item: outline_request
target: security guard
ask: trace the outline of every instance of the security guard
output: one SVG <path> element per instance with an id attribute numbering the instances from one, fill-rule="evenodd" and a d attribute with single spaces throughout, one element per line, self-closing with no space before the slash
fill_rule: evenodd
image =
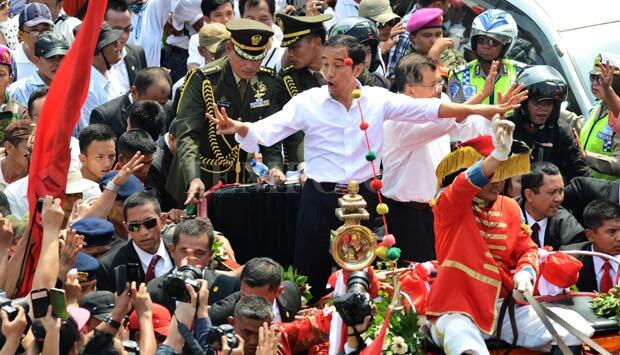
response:
<path id="1" fill-rule="evenodd" d="M 276 14 L 276 23 L 282 29 L 283 35 L 281 46 L 287 48 L 287 58 L 289 66 L 281 70 L 279 74 L 281 87 L 279 91 L 281 105 L 289 101 L 295 95 L 306 90 L 326 84 L 321 71 L 320 73 L 323 48 L 326 38 L 326 30 L 323 23 L 329 20 L 334 16 L 327 14 L 312 16 L 291 16 L 283 14 Z M 295 164 L 303 161 L 303 133 L 299 132 L 287 138 L 282 142 L 286 162 L 293 163 L 286 167 L 290 170 L 295 169 Z M 268 161 L 267 165 L 271 168 L 277 168 L 284 171 L 282 161 Z"/>
<path id="2" fill-rule="evenodd" d="M 525 65 L 523 63 L 503 58 L 517 38 L 518 30 L 517 25 L 513 17 L 505 11 L 494 9 L 490 9 L 477 16 L 473 21 L 471 33 L 471 45 L 477 59 L 474 60 L 450 73 L 449 78 L 448 90 L 453 102 L 462 103 L 473 97 L 477 93 L 482 91 L 493 60 L 500 60 L 500 65 L 492 94 L 480 103 L 489 104 L 494 104 L 498 102 L 498 92 L 505 93 L 516 80 L 516 78 Z"/>
<path id="3" fill-rule="evenodd" d="M 592 169 L 592 177 L 610 180 L 616 180 L 620 175 L 620 162 L 618 154 L 620 154 L 620 138 L 608 124 L 609 116 L 609 108 L 606 100 L 606 96 L 601 81 L 601 64 L 609 63 L 613 68 L 614 72 L 611 87 L 617 94 L 620 92 L 620 56 L 615 54 L 599 54 L 595 60 L 594 66 L 590 74 L 591 86 L 592 92 L 597 99 L 597 101 L 589 113 L 580 131 L 579 139 L 585 153 L 585 160 Z"/>
<path id="4" fill-rule="evenodd" d="M 196 69 L 188 73 L 179 101 L 177 116 L 177 153 L 173 160 L 166 187 L 167 191 L 176 199 L 178 205 L 197 203 L 196 194 L 200 194 L 220 181 L 225 183 L 250 182 L 251 174 L 241 167 L 247 159 L 247 154 L 241 151 L 233 135 L 218 135 L 214 124 L 205 118 L 205 113 L 214 114 L 214 109 L 225 109 L 230 117 L 246 122 L 255 122 L 280 110 L 280 106 L 277 102 L 277 74 L 271 69 L 261 67 L 261 62 L 268 52 L 270 39 L 273 35 L 273 31 L 262 23 L 248 19 L 237 19 L 229 22 L 226 26 L 231 35 L 230 41 L 226 43 L 227 56 Z M 264 159 L 271 161 L 273 155 L 281 153 L 261 147 Z"/>

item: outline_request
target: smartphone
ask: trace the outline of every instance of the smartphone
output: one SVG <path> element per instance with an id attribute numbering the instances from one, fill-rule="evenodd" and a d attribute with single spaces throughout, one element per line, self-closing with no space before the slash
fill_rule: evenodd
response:
<path id="1" fill-rule="evenodd" d="M 128 263 L 126 267 L 127 273 L 126 271 L 126 276 L 127 282 L 131 283 L 132 282 L 136 282 L 137 286 L 143 281 L 142 272 L 141 266 L 139 264 L 135 263 Z"/>
<path id="2" fill-rule="evenodd" d="M 46 289 L 40 289 L 31 291 L 30 298 L 31 296 L 32 307 L 34 318 L 40 318 L 44 317 L 47 313 L 48 308 L 50 304 L 50 292 Z"/>
<path id="3" fill-rule="evenodd" d="M 122 264 L 123 265 L 118 265 L 114 270 L 115 283 L 117 292 L 119 295 L 123 293 L 126 287 L 127 279 L 127 269 L 126 265 Z"/>
<path id="4" fill-rule="evenodd" d="M 50 303 L 52 307 L 52 314 L 57 317 L 63 320 L 68 320 L 67 305 L 65 292 L 63 289 L 51 288 L 50 291 Z"/>

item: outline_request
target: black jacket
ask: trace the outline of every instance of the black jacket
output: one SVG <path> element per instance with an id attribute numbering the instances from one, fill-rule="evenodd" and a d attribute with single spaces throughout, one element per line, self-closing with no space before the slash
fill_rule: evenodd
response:
<path id="1" fill-rule="evenodd" d="M 591 256 L 582 255 L 584 256 L 574 256 L 582 262 L 583 266 L 579 273 L 579 277 L 576 286 L 580 292 L 598 292 L 598 286 L 595 273 L 593 260 Z M 585 242 L 565 246 L 561 250 L 580 250 L 591 251 L 592 243 L 590 242 Z"/>
<path id="2" fill-rule="evenodd" d="M 171 209 L 176 208 L 176 203 L 173 197 L 165 190 L 166 183 L 173 159 L 173 155 L 167 145 L 163 135 L 157 141 L 157 150 L 153 157 L 153 161 L 148 174 L 145 184 L 155 195 L 161 205 L 162 211 L 168 211 Z"/>
<path id="3" fill-rule="evenodd" d="M 585 235 L 584 228 L 570 212 L 562 207 L 560 207 L 555 215 L 548 218 L 545 233 L 544 242 L 545 246 L 551 246 L 554 250 L 558 250 L 563 246 L 576 243 L 585 242 L 587 239 Z M 523 199 L 519 199 L 518 202 L 525 216 L 525 202 Z"/>
<path id="4" fill-rule="evenodd" d="M 581 157 L 579 149 L 573 137 L 570 127 L 562 121 L 552 125 L 548 125 L 533 134 L 529 133 L 526 129 L 527 124 L 521 116 L 517 112 L 507 119 L 515 123 L 514 139 L 523 141 L 532 149 L 531 156 L 532 162 L 541 161 L 548 161 L 558 166 L 566 183 L 570 182 L 574 177 L 581 176 L 590 176 L 591 172 L 589 167 L 583 158 Z"/>
<path id="5" fill-rule="evenodd" d="M 127 54 L 124 59 L 127 70 L 128 77 L 130 85 L 133 85 L 137 72 L 147 67 L 146 57 L 144 51 L 142 47 L 137 45 L 126 44 L 125 47 Z"/>
<path id="6" fill-rule="evenodd" d="M 619 203 L 619 190 L 620 183 L 617 181 L 611 181 L 587 177 L 577 177 L 570 182 L 564 189 L 564 198 L 563 205 L 566 209 L 570 210 L 577 220 L 583 223 L 583 212 L 587 204 L 595 200 L 605 200 Z"/>
<path id="7" fill-rule="evenodd" d="M 104 104 L 97 107 L 92 110 L 89 123 L 92 124 L 98 123 L 108 125 L 115 133 L 118 139 L 127 129 L 127 120 L 128 110 L 131 105 L 131 102 L 129 98 L 130 93 L 126 93 L 126 94 L 111 100 Z"/>
<path id="8" fill-rule="evenodd" d="M 97 281 L 97 290 L 106 290 L 116 292 L 116 280 L 114 274 L 114 269 L 120 265 L 125 265 L 129 263 L 136 263 L 140 265 L 142 264 L 134 248 L 131 240 L 130 240 L 116 244 L 114 247 L 99 258 L 100 264 L 96 277 Z M 170 258 L 172 260 L 171 255 Z"/>
<path id="9" fill-rule="evenodd" d="M 214 271 L 208 269 L 204 271 L 204 276 L 209 286 L 209 297 L 208 304 L 210 305 L 221 300 L 239 290 L 240 283 L 238 279 L 225 275 L 218 274 Z M 166 276 L 170 274 L 172 270 L 167 273 L 150 281 L 147 286 L 147 290 L 151 297 L 152 301 L 166 307 L 173 315 L 176 308 L 176 301 L 168 297 L 168 296 L 164 289 L 164 280 Z"/>
<path id="10" fill-rule="evenodd" d="M 289 281 L 283 281 L 284 290 L 280 296 L 276 300 L 279 309 L 282 322 L 290 322 L 294 320 L 296 314 L 301 308 L 301 293 L 295 284 Z M 213 325 L 216 326 L 227 323 L 229 316 L 233 316 L 235 307 L 241 296 L 240 292 L 236 292 L 213 304 L 209 309 L 209 317 Z"/>

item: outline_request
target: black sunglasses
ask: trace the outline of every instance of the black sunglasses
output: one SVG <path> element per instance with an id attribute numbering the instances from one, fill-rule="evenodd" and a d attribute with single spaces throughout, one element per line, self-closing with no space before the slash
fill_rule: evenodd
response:
<path id="1" fill-rule="evenodd" d="M 399 19 L 393 19 L 387 22 L 376 22 L 378 28 L 387 27 L 392 27 L 396 25 L 399 21 Z"/>
<path id="2" fill-rule="evenodd" d="M 487 44 L 492 47 L 498 47 L 502 45 L 503 44 L 499 41 L 493 38 L 485 36 L 478 36 L 477 38 L 477 42 L 479 45 L 483 45 Z"/>
<path id="3" fill-rule="evenodd" d="M 158 223 L 157 218 L 150 218 L 140 222 L 136 222 L 128 223 L 127 226 L 129 231 L 132 232 L 136 232 L 140 231 L 141 226 L 143 225 L 147 230 L 156 227 Z"/>
<path id="4" fill-rule="evenodd" d="M 601 76 L 600 74 L 591 74 L 590 73 L 589 78 L 591 82 L 592 83 L 596 83 L 600 82 Z"/>

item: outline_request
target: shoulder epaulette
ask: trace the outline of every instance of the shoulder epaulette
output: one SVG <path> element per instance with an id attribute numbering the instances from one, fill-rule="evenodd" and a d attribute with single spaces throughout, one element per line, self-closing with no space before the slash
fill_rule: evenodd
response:
<path id="1" fill-rule="evenodd" d="M 287 74 L 291 72 L 294 68 L 294 65 L 290 65 L 282 69 L 282 73 Z"/>
<path id="2" fill-rule="evenodd" d="M 463 64 L 456 67 L 454 70 L 455 73 L 460 73 L 470 69 L 468 64 Z"/>
<path id="3" fill-rule="evenodd" d="M 200 68 L 200 69 L 204 75 L 209 75 L 222 71 L 223 67 L 219 65 L 208 65 Z"/>
<path id="4" fill-rule="evenodd" d="M 275 70 L 271 68 L 267 67 L 261 67 L 259 70 L 260 73 L 262 73 L 266 74 L 270 76 L 275 76 L 276 74 Z"/>

